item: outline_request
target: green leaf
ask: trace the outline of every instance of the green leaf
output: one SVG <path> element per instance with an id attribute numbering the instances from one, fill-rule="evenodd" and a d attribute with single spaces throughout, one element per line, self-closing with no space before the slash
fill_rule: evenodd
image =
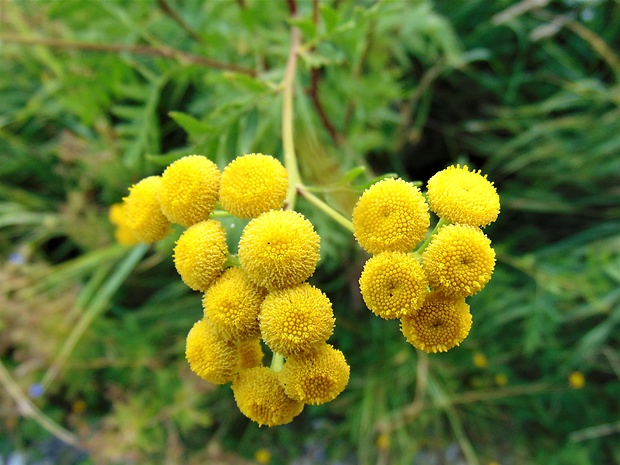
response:
<path id="1" fill-rule="evenodd" d="M 189 135 L 194 136 L 198 136 L 203 135 L 209 133 L 213 128 L 207 124 L 200 121 L 188 114 L 181 112 L 176 111 L 172 111 L 167 114 L 184 129 Z"/>

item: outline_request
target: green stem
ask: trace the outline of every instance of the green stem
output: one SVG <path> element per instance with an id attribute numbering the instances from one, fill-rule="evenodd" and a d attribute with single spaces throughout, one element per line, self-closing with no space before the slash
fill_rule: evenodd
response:
<path id="1" fill-rule="evenodd" d="M 240 262 L 238 256 L 233 254 L 227 253 L 227 259 L 224 265 L 224 268 L 233 267 L 238 267 L 240 266 Z"/>
<path id="2" fill-rule="evenodd" d="M 417 257 L 421 256 L 424 251 L 430 243 L 433 237 L 439 230 L 443 226 L 450 223 L 443 218 L 440 218 L 432 231 L 427 237 L 425 241 L 422 244 L 414 253 Z"/>
<path id="3" fill-rule="evenodd" d="M 328 205 L 322 200 L 307 190 L 305 186 L 297 185 L 297 192 L 312 204 L 318 208 L 339 224 L 352 233 L 354 230 L 352 222 L 347 219 L 342 215 L 334 209 Z"/>
<path id="4" fill-rule="evenodd" d="M 280 372 L 282 368 L 284 363 L 284 357 L 280 354 L 276 352 L 273 352 L 273 356 L 271 364 L 270 369 L 276 372 Z"/>

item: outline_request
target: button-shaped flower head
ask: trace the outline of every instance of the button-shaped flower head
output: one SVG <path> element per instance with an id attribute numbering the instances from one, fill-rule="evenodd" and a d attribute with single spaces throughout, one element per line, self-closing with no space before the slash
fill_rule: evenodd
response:
<path id="1" fill-rule="evenodd" d="M 262 348 L 260 338 L 250 339 L 239 342 L 238 347 L 239 358 L 238 365 L 239 369 L 252 368 L 258 366 L 262 366 L 262 362 L 264 355 Z"/>
<path id="2" fill-rule="evenodd" d="M 116 226 L 114 234 L 115 240 L 122 245 L 135 245 L 140 242 L 133 232 L 127 225 L 127 220 L 123 203 L 116 203 L 111 205 L 108 213 L 109 221 Z"/>
<path id="3" fill-rule="evenodd" d="M 235 267 L 227 269 L 209 288 L 204 295 L 203 301 L 204 315 L 211 323 L 214 329 L 227 339 L 232 340 L 243 340 L 260 337 L 258 318 L 260 306 L 266 294 L 266 290 L 257 286 L 250 280 L 242 269 Z"/>
<path id="4" fill-rule="evenodd" d="M 271 350 L 286 357 L 308 351 L 314 344 L 325 342 L 332 334 L 335 320 L 330 300 L 321 290 L 307 283 L 301 285 L 272 292 L 264 299 L 259 315 L 260 328 L 263 340 Z"/>
<path id="5" fill-rule="evenodd" d="M 461 225 L 448 225 L 441 228 L 438 233 L 434 236 L 422 256 L 423 266 L 432 288 L 452 297 L 463 297 L 473 295 L 482 289 L 490 280 L 495 264 L 495 253 L 491 246 L 491 242 L 481 230 L 473 226 Z"/>
<path id="6" fill-rule="evenodd" d="M 428 353 L 444 352 L 458 345 L 467 337 L 472 325 L 472 319 L 469 307 L 465 302 L 464 298 L 456 299 L 447 297 L 437 292 L 433 292 L 427 298 L 421 309 L 414 314 L 401 319 L 401 330 L 408 342 L 415 347 Z"/>
<path id="7" fill-rule="evenodd" d="M 362 296 L 368 308 L 377 315 L 385 319 L 395 319 L 413 313 L 418 310 L 423 303 L 426 296 L 428 283 L 423 269 L 418 260 L 406 253 L 394 252 L 385 252 L 374 256 L 367 261 L 359 281 Z"/>
<path id="8" fill-rule="evenodd" d="M 241 265 L 251 279 L 258 285 L 270 290 L 294 286 L 305 281 L 313 274 L 319 259 L 320 238 L 309 221 L 300 213 L 288 210 L 271 210 L 250 221 L 244 229 L 239 244 L 238 255 Z"/>
<path id="9" fill-rule="evenodd" d="M 187 229 L 179 238 L 174 249 L 174 261 L 176 268 L 184 283 L 194 290 L 205 292 L 213 282 L 222 273 L 224 265 L 227 259 L 227 248 L 225 231 L 220 222 L 213 220 L 208 220 L 196 224 Z"/>
<path id="10" fill-rule="evenodd" d="M 224 384 L 232 380 L 237 370 L 238 353 L 237 348 L 234 343 L 221 339 L 209 326 L 208 322 L 204 319 L 195 323 L 188 334 L 186 344 L 186 359 L 188 360 L 191 370 L 206 381 L 216 384 Z"/>
<path id="11" fill-rule="evenodd" d="M 497 219 L 500 209 L 500 200 L 494 185 L 478 171 L 469 171 L 469 167 L 457 165 L 449 167 L 435 174 L 427 183 L 427 197 L 431 208 L 439 217 L 444 218 L 453 223 L 459 223 L 483 227 L 493 222 Z"/>
<path id="12" fill-rule="evenodd" d="M 287 359 L 280 373 L 280 380 L 287 394 L 292 398 L 308 404 L 316 405 L 332 401 L 343 391 L 349 381 L 350 369 L 342 352 L 327 344 L 319 344 L 308 354 L 293 356 Z"/>
<path id="13" fill-rule="evenodd" d="M 172 222 L 187 227 L 207 219 L 214 208 L 218 195 L 221 175 L 216 165 L 206 157 L 201 155 L 190 155 L 179 159 L 168 166 L 162 175 L 162 186 L 159 197 L 162 211 Z"/>
<path id="14" fill-rule="evenodd" d="M 129 189 L 129 195 L 123 199 L 124 203 L 124 211 L 126 219 L 126 223 L 133 233 L 141 242 L 148 243 L 152 243 L 160 240 L 167 236 L 170 231 L 170 222 L 166 216 L 162 213 L 158 199 L 158 195 L 161 185 L 161 177 L 157 176 L 151 176 L 143 179 Z"/>
<path id="15" fill-rule="evenodd" d="M 428 207 L 422 194 L 416 186 L 401 179 L 386 178 L 374 184 L 365 191 L 359 199 L 353 211 L 352 217 L 355 237 L 361 247 L 372 254 L 388 251 L 401 252 L 409 252 L 425 237 L 430 223 L 430 219 Z"/>
<path id="16" fill-rule="evenodd" d="M 233 215 L 240 218 L 254 218 L 267 211 L 280 208 L 287 195 L 288 185 L 288 175 L 284 166 L 272 156 L 260 154 L 249 154 L 237 158 L 227 165 L 222 174 L 219 196 L 220 203 L 224 209 Z"/>
<path id="17" fill-rule="evenodd" d="M 289 397 L 285 393 L 284 389 L 279 383 L 277 373 L 266 367 L 256 367 L 240 371 L 233 381 L 232 388 L 235 400 L 240 411 L 247 417 L 260 425 L 275 426 L 290 423 L 303 409 L 304 404 Z"/>

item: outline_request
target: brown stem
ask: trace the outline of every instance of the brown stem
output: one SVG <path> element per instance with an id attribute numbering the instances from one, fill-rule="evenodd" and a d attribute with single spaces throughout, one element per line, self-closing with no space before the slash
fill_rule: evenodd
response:
<path id="1" fill-rule="evenodd" d="M 286 0 L 287 5 L 291 16 L 295 17 L 297 13 L 297 5 L 296 0 Z"/>
<path id="2" fill-rule="evenodd" d="M 174 21 L 191 37 L 197 41 L 201 43 L 202 39 L 198 33 L 192 29 L 186 21 L 177 13 L 170 7 L 166 0 L 158 0 L 159 6 L 165 14 L 166 14 Z"/>
<path id="3" fill-rule="evenodd" d="M 101 44 L 85 42 L 77 42 L 51 38 L 25 37 L 9 34 L 0 34 L 0 42 L 28 45 L 41 45 L 55 48 L 59 48 L 98 52 L 129 53 L 141 55 L 157 56 L 166 58 L 173 59 L 192 64 L 199 64 L 216 69 L 235 72 L 252 76 L 256 74 L 254 70 L 196 55 L 168 47 L 157 48 L 148 46 L 113 44 Z"/>
<path id="4" fill-rule="evenodd" d="M 338 146 L 342 143 L 342 138 L 329 118 L 320 100 L 318 88 L 319 86 L 319 69 L 315 68 L 312 68 L 311 73 L 311 84 L 308 93 L 315 108 L 323 125 L 330 135 L 336 145 Z"/>
<path id="5" fill-rule="evenodd" d="M 368 31 L 365 40 L 365 45 L 359 60 L 353 71 L 353 76 L 355 81 L 360 76 L 364 68 L 364 64 L 369 56 L 372 47 L 372 43 L 374 35 L 374 23 L 370 23 Z M 343 126 L 343 130 L 347 131 L 351 123 L 355 109 L 355 100 L 350 100 L 346 108 Z"/>

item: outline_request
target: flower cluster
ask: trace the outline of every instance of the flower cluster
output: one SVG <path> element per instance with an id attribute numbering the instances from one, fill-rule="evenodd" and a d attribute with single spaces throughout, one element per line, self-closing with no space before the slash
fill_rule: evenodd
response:
<path id="1" fill-rule="evenodd" d="M 331 401 L 343 391 L 349 381 L 349 367 L 342 353 L 326 342 L 332 334 L 335 320 L 330 300 L 322 291 L 306 282 L 315 270 L 319 257 L 320 239 L 312 224 L 299 212 L 281 209 L 288 191 L 288 172 L 276 158 L 261 154 L 250 154 L 235 158 L 222 172 L 208 158 L 198 155 L 186 156 L 169 165 L 161 176 L 151 176 L 134 185 L 122 205 L 110 212 L 118 227 L 117 237 L 124 226 L 132 239 L 149 243 L 160 240 L 168 234 L 172 222 L 186 228 L 174 246 L 174 264 L 183 282 L 192 289 L 203 293 L 204 317 L 190 329 L 186 343 L 186 357 L 192 371 L 205 380 L 217 384 L 231 383 L 234 397 L 241 412 L 255 422 L 270 426 L 288 423 L 301 412 L 305 404 L 320 404 Z M 217 213 L 250 220 L 241 234 L 236 257 L 228 251 L 226 229 L 212 214 L 218 205 L 223 209 Z M 271 367 L 263 366 L 263 342 L 274 354 Z"/>
<path id="2" fill-rule="evenodd" d="M 472 317 L 465 299 L 481 290 L 490 280 L 495 264 L 495 254 L 490 241 L 480 228 L 495 221 L 499 213 L 499 197 L 492 183 L 478 172 L 456 165 L 438 172 L 428 181 L 426 198 L 416 186 L 401 179 L 386 178 L 374 184 L 363 193 L 353 211 L 354 235 L 361 247 L 373 255 L 366 263 L 359 281 L 361 293 L 368 308 L 383 319 L 400 319 L 402 334 L 414 347 L 427 352 L 443 352 L 457 346 L 468 336 L 472 323 Z M 440 218 L 437 225 L 417 251 L 413 251 L 428 235 L 431 210 Z"/>

